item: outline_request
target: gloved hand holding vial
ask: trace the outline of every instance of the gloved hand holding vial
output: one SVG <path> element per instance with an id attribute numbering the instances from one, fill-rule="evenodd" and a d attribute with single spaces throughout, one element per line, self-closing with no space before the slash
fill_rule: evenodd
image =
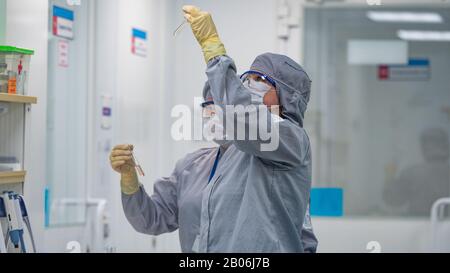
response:
<path id="1" fill-rule="evenodd" d="M 127 144 L 115 146 L 112 151 L 110 157 L 110 162 L 113 169 L 117 172 L 121 174 L 121 184 L 122 192 L 126 194 L 131 194 L 135 193 L 139 189 L 138 174 L 142 176 L 145 175 L 142 169 L 133 152 L 135 146 Z"/>

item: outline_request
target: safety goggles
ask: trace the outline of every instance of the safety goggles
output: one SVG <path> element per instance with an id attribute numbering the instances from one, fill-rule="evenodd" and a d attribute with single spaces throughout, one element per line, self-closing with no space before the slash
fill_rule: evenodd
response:
<path id="1" fill-rule="evenodd" d="M 214 102 L 212 101 L 206 101 L 201 104 L 202 110 L 202 117 L 205 118 L 210 118 L 214 116 L 216 112 Z"/>
<path id="2" fill-rule="evenodd" d="M 241 75 L 240 78 L 242 82 L 247 82 L 251 80 L 249 79 L 252 79 L 258 82 L 263 82 L 271 85 L 274 87 L 276 87 L 276 82 L 269 76 L 257 71 L 251 70 L 249 70 Z"/>

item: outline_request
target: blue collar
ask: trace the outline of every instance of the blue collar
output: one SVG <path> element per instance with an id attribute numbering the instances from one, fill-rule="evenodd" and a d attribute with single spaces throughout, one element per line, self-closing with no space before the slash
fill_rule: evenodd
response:
<path id="1" fill-rule="evenodd" d="M 209 177 L 208 184 L 210 183 L 215 174 L 220 158 L 220 148 L 219 148 L 216 156 L 214 164 Z"/>

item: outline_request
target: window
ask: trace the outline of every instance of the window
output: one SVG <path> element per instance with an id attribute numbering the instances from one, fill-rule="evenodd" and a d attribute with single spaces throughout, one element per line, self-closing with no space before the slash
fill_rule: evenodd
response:
<path id="1" fill-rule="evenodd" d="M 384 64 L 355 65 L 348 62 L 348 45 L 351 40 L 400 40 L 398 30 L 415 28 L 434 30 L 450 28 L 450 13 L 448 9 L 430 10 L 441 15 L 446 20 L 436 24 L 377 22 L 369 20 L 366 8 L 306 9 L 305 67 L 313 81 L 312 99 L 306 117 L 306 126 L 310 133 L 314 148 L 313 187 L 338 187 L 344 189 L 344 213 L 348 216 L 388 216 L 429 217 L 432 204 L 438 199 L 450 196 L 450 164 L 449 159 L 450 113 L 450 43 L 434 41 L 409 41 L 408 62 L 396 65 Z M 416 12 L 425 12 L 423 8 Z"/>

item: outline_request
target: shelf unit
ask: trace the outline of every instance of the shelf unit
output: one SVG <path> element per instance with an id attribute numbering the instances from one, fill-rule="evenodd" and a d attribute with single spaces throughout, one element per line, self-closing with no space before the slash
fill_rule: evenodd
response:
<path id="1" fill-rule="evenodd" d="M 0 185 L 11 184 L 22 183 L 25 181 L 26 171 L 12 171 L 10 172 L 0 172 Z"/>
<path id="2" fill-rule="evenodd" d="M 26 109 L 28 105 L 37 104 L 38 99 L 36 97 L 23 95 L 13 94 L 0 93 L 0 103 L 5 103 L 17 106 L 23 105 L 23 119 L 22 122 L 24 127 L 25 125 Z M 19 185 L 23 186 L 24 181 L 25 183 L 26 172 L 24 169 L 19 171 L 0 171 L 0 190 L 2 191 L 6 189 L 15 185 Z M 20 136 L 24 139 L 24 135 Z M 23 157 L 22 159 L 22 166 L 23 164 Z M 23 134 L 25 133 L 23 130 Z M 8 115 L 8 113 L 5 114 Z"/>
<path id="3" fill-rule="evenodd" d="M 31 109 L 32 105 L 37 104 L 37 97 L 27 96 L 28 79 L 31 56 L 35 52 L 32 50 L 4 45 L 0 45 L 0 55 L 2 82 L 2 91 L 8 90 L 8 93 L 0 93 L 0 152 L 1 160 L 0 183 L 0 194 L 7 192 L 21 195 L 25 195 L 25 182 L 28 182 L 25 164 L 26 136 L 29 131 L 29 124 L 31 121 L 28 117 L 31 113 Z M 8 220 L 5 216 L 0 219 L 2 238 L 6 235 L 4 227 L 8 224 Z M 1 249 L 1 252 L 15 253 L 19 250 L 10 245 L 6 244 L 6 249 Z M 11 195 L 2 198 L 11 199 Z M 9 206 L 5 206 L 7 212 Z M 16 208 L 16 214 L 20 213 Z"/>
<path id="4" fill-rule="evenodd" d="M 29 104 L 36 104 L 37 102 L 37 98 L 35 97 L 30 96 L 18 95 L 10 94 L 0 93 L 0 102 L 16 103 Z"/>

